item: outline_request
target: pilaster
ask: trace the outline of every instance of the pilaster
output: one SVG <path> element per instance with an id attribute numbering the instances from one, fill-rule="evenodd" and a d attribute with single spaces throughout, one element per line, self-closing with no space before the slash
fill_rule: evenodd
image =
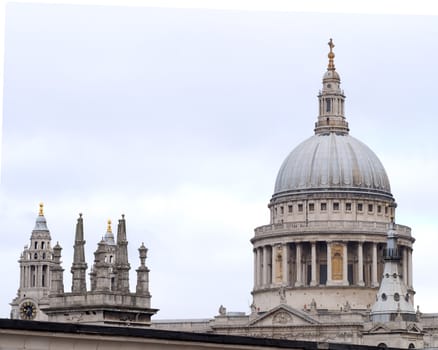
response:
<path id="1" fill-rule="evenodd" d="M 343 278 L 342 283 L 347 286 L 349 285 L 348 274 L 348 242 L 344 242 L 343 245 Z"/>
<path id="2" fill-rule="evenodd" d="M 296 278 L 295 287 L 300 287 L 303 285 L 302 278 L 302 248 L 301 243 L 296 243 Z"/>
<path id="3" fill-rule="evenodd" d="M 316 242 L 311 242 L 311 280 L 310 285 L 312 286 L 316 286 L 317 284 L 317 276 L 316 272 L 317 272 L 316 253 Z"/>
<path id="4" fill-rule="evenodd" d="M 358 275 L 358 280 L 357 284 L 360 286 L 364 286 L 365 285 L 363 277 L 363 271 L 364 267 L 363 260 L 363 242 L 359 241 L 358 244 L 358 253 L 357 251 L 358 257 Z"/>
<path id="5" fill-rule="evenodd" d="M 377 243 L 373 243 L 372 246 L 372 287 L 377 287 L 379 286 L 377 274 L 377 258 L 378 260 L 377 253 Z"/>

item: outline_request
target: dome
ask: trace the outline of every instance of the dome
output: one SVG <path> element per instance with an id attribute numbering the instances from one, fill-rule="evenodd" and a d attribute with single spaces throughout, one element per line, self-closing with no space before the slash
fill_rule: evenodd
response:
<path id="1" fill-rule="evenodd" d="M 335 191 L 373 193 L 392 199 L 389 180 L 383 165 L 374 153 L 364 144 L 348 134 L 338 134 L 333 132 L 328 134 L 317 134 L 304 141 L 291 152 L 283 163 L 278 173 L 273 197 L 278 197 L 286 195 L 307 192 L 331 192 Z"/>
<path id="2" fill-rule="evenodd" d="M 323 82 L 325 80 L 340 80 L 340 77 L 337 71 L 333 70 L 329 70 L 324 74 L 323 78 Z"/>

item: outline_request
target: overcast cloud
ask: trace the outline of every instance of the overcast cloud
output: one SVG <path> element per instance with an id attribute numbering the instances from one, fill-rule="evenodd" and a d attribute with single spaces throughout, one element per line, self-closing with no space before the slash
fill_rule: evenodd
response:
<path id="1" fill-rule="evenodd" d="M 255 227 L 269 223 L 267 204 L 271 196 L 277 172 L 284 158 L 298 143 L 311 136 L 317 118 L 317 93 L 327 64 L 328 39 L 333 36 L 336 56 L 335 61 L 347 99 L 346 112 L 352 135 L 366 143 L 381 158 L 391 180 L 392 191 L 398 203 L 397 222 L 412 227 L 416 240 L 414 254 L 414 283 L 417 291 L 416 300 L 422 311 L 437 312 L 435 269 L 438 238 L 437 206 L 438 190 L 437 130 L 438 22 L 434 16 L 349 15 L 56 5 L 9 4 L 6 14 L 4 102 L 0 218 L 2 235 L 0 271 L 4 286 L 0 291 L 0 317 L 6 317 L 19 284 L 18 257 L 28 242 L 40 201 L 45 202 L 45 212 L 53 242 L 59 241 L 63 249 L 64 276 L 69 282 L 75 224 L 79 211 L 84 214 L 88 266 L 109 218 L 116 221 L 122 213 L 126 215 L 132 275 L 131 290 L 135 290 L 135 268 L 139 265 L 137 249 L 143 241 L 149 249 L 147 264 L 151 270 L 152 306 L 161 309 L 155 318 L 213 317 L 221 303 L 230 311 L 248 311 L 253 280 L 251 239 Z"/>

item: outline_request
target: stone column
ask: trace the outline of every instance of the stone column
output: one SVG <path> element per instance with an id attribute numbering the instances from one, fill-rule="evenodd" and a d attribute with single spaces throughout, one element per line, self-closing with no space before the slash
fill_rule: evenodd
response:
<path id="1" fill-rule="evenodd" d="M 408 286 L 408 258 L 407 249 L 408 249 L 405 245 L 402 249 L 402 254 L 403 254 L 402 258 L 403 270 L 403 280 L 406 286 Z"/>
<path id="2" fill-rule="evenodd" d="M 349 285 L 348 276 L 348 242 L 345 242 L 343 245 L 343 285 Z"/>
<path id="3" fill-rule="evenodd" d="M 298 287 L 303 285 L 302 282 L 302 272 L 301 253 L 301 243 L 296 243 L 296 278 L 295 287 Z"/>
<path id="4" fill-rule="evenodd" d="M 311 242 L 311 280 L 310 285 L 312 286 L 316 286 L 317 284 L 316 272 L 317 268 L 316 257 L 316 242 Z"/>
<path id="5" fill-rule="evenodd" d="M 258 253 L 257 248 L 255 248 L 253 249 L 254 261 L 253 265 L 254 271 L 254 287 L 253 287 L 255 290 L 258 285 Z"/>
<path id="6" fill-rule="evenodd" d="M 358 242 L 358 280 L 357 284 L 360 286 L 364 286 L 365 284 L 363 278 L 363 242 Z"/>
<path id="7" fill-rule="evenodd" d="M 289 246 L 286 242 L 286 244 L 283 244 L 282 249 L 283 252 L 282 257 L 282 263 L 283 267 L 282 269 L 283 273 L 282 277 L 282 281 L 284 285 L 289 285 L 289 271 L 288 267 L 289 253 Z"/>
<path id="8" fill-rule="evenodd" d="M 262 285 L 265 286 L 268 284 L 268 261 L 267 246 L 264 246 L 263 249 L 263 264 L 262 281 Z"/>
<path id="9" fill-rule="evenodd" d="M 408 288 L 412 288 L 413 284 L 412 271 L 412 249 L 408 248 L 407 257 L 408 255 Z"/>
<path id="10" fill-rule="evenodd" d="M 23 287 L 28 287 L 29 284 L 28 279 L 28 266 L 25 266 L 24 269 L 24 278 Z"/>
<path id="11" fill-rule="evenodd" d="M 377 243 L 373 243 L 372 248 L 372 284 L 371 282 L 372 287 L 377 287 L 379 286 L 378 282 L 377 273 Z"/>
<path id="12" fill-rule="evenodd" d="M 276 246 L 273 245 L 271 251 L 271 284 L 276 284 L 277 280 L 276 279 L 276 254 Z"/>
<path id="13" fill-rule="evenodd" d="M 327 242 L 327 280 L 326 285 L 331 285 L 332 283 L 332 269 L 331 250 L 331 242 Z"/>
<path id="14" fill-rule="evenodd" d="M 40 265 L 36 265 L 36 281 L 35 285 L 36 287 L 40 287 L 41 286 L 40 279 L 40 274 L 41 276 L 40 270 L 41 266 Z"/>
<path id="15" fill-rule="evenodd" d="M 258 255 L 258 265 L 257 269 L 258 273 L 258 287 L 261 287 L 263 284 L 263 249 L 262 247 L 258 247 L 257 249 Z"/>
<path id="16" fill-rule="evenodd" d="M 24 286 L 23 281 L 24 283 L 24 267 L 22 266 L 20 266 L 20 288 L 23 288 Z"/>

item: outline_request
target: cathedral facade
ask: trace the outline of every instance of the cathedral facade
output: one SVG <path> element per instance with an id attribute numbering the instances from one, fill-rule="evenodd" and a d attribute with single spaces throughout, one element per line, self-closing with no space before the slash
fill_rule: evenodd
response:
<path id="1" fill-rule="evenodd" d="M 286 158 L 280 168 L 269 204 L 270 222 L 257 228 L 251 242 L 254 255 L 254 283 L 252 293 L 253 300 L 250 312 L 229 312 L 221 305 L 218 315 L 207 320 L 188 320 L 150 321 L 157 309 L 150 308 L 149 271 L 145 263 L 147 249 L 142 245 L 139 249 L 140 265 L 137 270 L 137 284 L 135 293 L 130 292 L 125 218 L 119 220 L 116 239 L 109 223 L 107 232 L 98 246 L 90 276 L 91 289 L 87 291 L 85 279 L 87 265 L 84 255 L 85 244 L 82 217 L 78 218 L 74 248 L 71 292 L 64 292 L 63 269 L 60 264 L 61 248 L 58 243 L 52 249 L 50 233 L 41 206 L 29 246 L 24 249 L 20 259 L 20 285 L 17 296 L 12 302 L 11 318 L 125 326 L 148 326 L 159 329 L 339 343 L 374 345 L 382 347 L 415 348 L 431 347 L 438 343 L 438 322 L 433 315 L 422 314 L 414 308 L 414 293 L 412 267 L 413 238 L 409 227 L 395 223 L 397 205 L 384 167 L 372 150 L 351 135 L 345 115 L 345 97 L 334 61 L 333 43 L 330 39 L 327 69 L 323 76 L 321 90 L 318 96 L 319 115 L 314 126 L 314 134 L 295 148 Z"/>
<path id="2" fill-rule="evenodd" d="M 410 227 L 394 223 L 397 205 L 384 167 L 373 151 L 363 143 L 352 136 L 345 114 L 345 96 L 340 84 L 341 78 L 335 67 L 332 39 L 330 40 L 327 67 L 318 96 L 318 115 L 314 128 L 314 135 L 301 143 L 287 156 L 280 168 L 275 183 L 274 192 L 269 202 L 270 224 L 257 227 L 251 240 L 254 257 L 254 284 L 252 292 L 253 299 L 250 314 L 229 312 L 221 305 L 218 315 L 207 322 L 186 321 L 155 321 L 153 327 L 167 329 L 193 330 L 229 334 L 369 345 L 402 348 L 423 348 L 435 343 L 434 316 L 422 314 L 414 309 L 414 294 L 412 270 L 412 255 L 414 240 Z"/>

